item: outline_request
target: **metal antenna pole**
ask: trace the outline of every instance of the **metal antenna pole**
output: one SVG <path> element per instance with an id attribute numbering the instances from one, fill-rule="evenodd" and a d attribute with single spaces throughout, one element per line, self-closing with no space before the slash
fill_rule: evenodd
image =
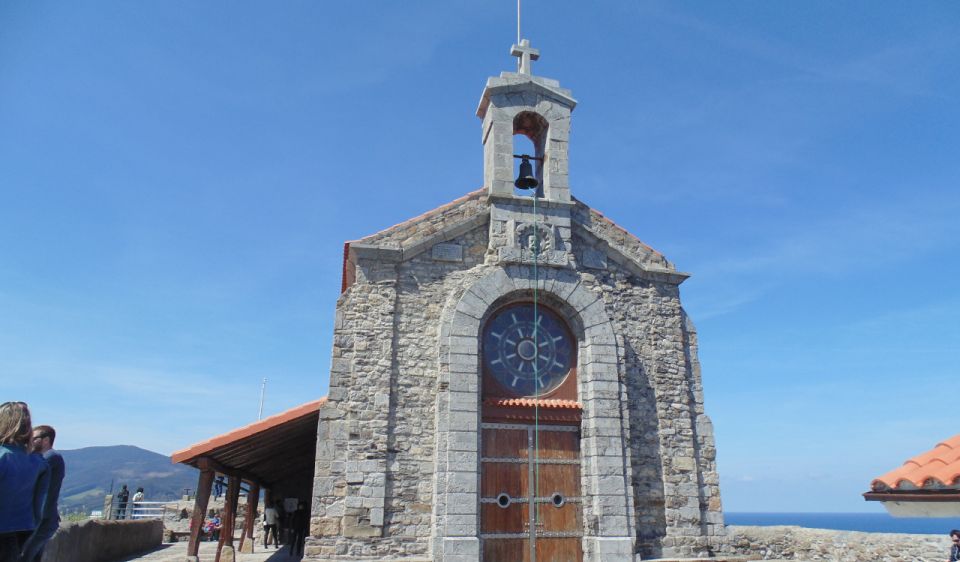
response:
<path id="1" fill-rule="evenodd" d="M 267 380 L 265 376 L 262 380 L 259 405 L 258 416 L 258 421 L 262 418 L 263 402 L 264 400 L 265 388 Z"/>
<path id="2" fill-rule="evenodd" d="M 520 44 L 521 38 L 521 0 L 517 0 L 517 44 Z"/>

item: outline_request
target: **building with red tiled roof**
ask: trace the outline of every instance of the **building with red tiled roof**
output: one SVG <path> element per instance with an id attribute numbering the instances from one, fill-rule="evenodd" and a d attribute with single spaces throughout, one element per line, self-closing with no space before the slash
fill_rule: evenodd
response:
<path id="1" fill-rule="evenodd" d="M 233 533 L 238 512 L 240 491 L 246 486 L 247 496 L 245 522 L 240 545 L 241 551 L 251 552 L 260 492 L 264 492 L 265 504 L 284 498 L 309 498 L 311 494 L 315 445 L 317 438 L 319 409 L 326 401 L 325 397 L 289 409 L 280 413 L 213 437 L 173 453 L 171 457 L 172 462 L 185 464 L 198 468 L 200 472 L 190 529 L 188 555 L 195 558 L 198 554 L 201 528 L 207 509 L 214 477 L 220 475 L 228 480 L 223 517 L 223 539 L 218 546 L 217 557 L 219 561 L 223 550 L 233 551 Z"/>
<path id="2" fill-rule="evenodd" d="M 932 449 L 908 460 L 901 466 L 871 481 L 871 489 L 863 495 L 867 501 L 881 501 L 891 515 L 902 517 L 951 517 L 960 516 L 960 433 L 938 444 Z"/>
<path id="3" fill-rule="evenodd" d="M 663 557 L 706 557 L 722 549 L 725 539 L 712 425 L 705 411 L 695 328 L 681 306 L 679 287 L 688 277 L 661 254 L 571 193 L 569 166 L 571 115 L 577 101 L 555 80 L 531 74 L 530 66 L 540 53 L 523 42 L 512 50 L 521 59 L 520 70 L 488 79 L 479 106 L 484 177 L 483 186 L 437 208 L 344 245 L 341 294 L 337 302 L 328 401 L 320 407 L 308 556 L 337 560 L 368 559 L 501 562 L 520 559 L 620 562 Z M 516 154 L 528 145 L 532 154 Z"/>

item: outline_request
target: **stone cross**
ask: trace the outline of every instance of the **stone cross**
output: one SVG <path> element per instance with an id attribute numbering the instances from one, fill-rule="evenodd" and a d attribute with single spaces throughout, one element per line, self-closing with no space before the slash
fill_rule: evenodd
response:
<path id="1" fill-rule="evenodd" d="M 511 49 L 511 55 L 518 58 L 518 71 L 520 74 L 531 75 L 531 61 L 539 60 L 539 50 L 531 47 L 528 39 L 524 39 L 520 41 L 520 45 L 513 45 Z"/>

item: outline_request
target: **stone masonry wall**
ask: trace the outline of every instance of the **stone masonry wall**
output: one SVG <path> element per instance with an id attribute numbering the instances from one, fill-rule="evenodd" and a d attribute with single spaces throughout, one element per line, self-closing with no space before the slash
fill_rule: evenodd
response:
<path id="1" fill-rule="evenodd" d="M 630 412 L 631 448 L 638 549 L 643 557 L 711 555 L 723 547 L 723 523 L 712 430 L 709 420 L 704 413 L 702 388 L 696 352 L 696 333 L 680 307 L 678 286 L 674 283 L 640 279 L 608 258 L 591 270 L 581 274 L 581 282 L 601 294 L 618 336 L 618 344 L 622 350 Z M 594 240 L 581 234 L 574 237 L 574 248 L 582 264 L 582 256 L 603 251 Z"/>
<path id="2" fill-rule="evenodd" d="M 308 556 L 326 559 L 428 559 L 431 555 L 432 516 L 437 420 L 439 324 L 442 308 L 490 269 L 488 225 L 482 223 L 466 233 L 443 243 L 444 252 L 422 251 L 400 262 L 397 253 L 357 259 L 356 281 L 338 301 L 328 403 L 321 409 Z M 630 463 L 638 550 L 644 558 L 663 556 L 707 556 L 719 550 L 723 537 L 722 515 L 714 456 L 712 429 L 704 413 L 695 331 L 679 304 L 678 278 L 656 274 L 641 279 L 636 265 L 625 267 L 615 261 L 637 252 L 669 275 L 673 266 L 642 245 L 617 254 L 609 249 L 631 241 L 597 215 L 578 213 L 592 224 L 574 227 L 572 245 L 577 270 L 545 268 L 544 276 L 551 271 L 579 277 L 579 286 L 599 296 L 616 335 L 617 369 L 625 383 L 629 417 Z M 385 232 L 380 241 L 393 240 L 402 250 L 407 244 Z M 401 228 L 416 233 L 416 225 L 404 223 Z M 441 222 L 430 227 L 442 230 L 450 226 Z M 478 204 L 471 193 L 465 204 Z M 606 231 L 608 239 L 595 238 Z"/>
<path id="3" fill-rule="evenodd" d="M 338 301 L 334 333 L 334 341 L 328 402 L 320 410 L 311 525 L 311 535 L 318 538 L 309 540 L 307 554 L 328 556 L 351 554 L 351 546 L 362 544 L 349 539 L 375 538 L 381 536 L 384 517 L 388 444 L 388 418 L 385 414 L 390 405 L 390 391 L 393 372 L 393 320 L 396 303 L 396 267 L 390 263 L 370 264 L 362 270 L 362 278 Z"/>
<path id="4" fill-rule="evenodd" d="M 366 559 L 388 557 L 425 560 L 430 554 L 431 516 L 433 485 L 439 313 L 450 294 L 458 292 L 470 270 L 482 264 L 487 247 L 487 229 L 485 224 L 464 235 L 444 243 L 462 247 L 462 261 L 435 260 L 429 250 L 393 267 L 362 262 L 358 280 L 338 301 L 330 389 L 330 408 L 322 409 L 316 475 L 313 521 L 306 554 L 327 559 Z"/>
<path id="5" fill-rule="evenodd" d="M 948 559 L 951 544 L 945 530 L 943 535 L 931 535 L 859 532 L 812 529 L 790 526 L 728 526 L 728 532 L 733 552 L 750 560 L 787 560 L 810 561 L 865 562 L 895 561 L 900 562 L 939 562 Z"/>
<path id="6" fill-rule="evenodd" d="M 127 520 L 119 521 L 97 520 L 89 520 L 77 523 L 64 523 L 46 546 L 42 558 L 42 562 L 102 562 L 123 559 L 159 547 L 163 537 L 163 522 L 159 520 Z"/>

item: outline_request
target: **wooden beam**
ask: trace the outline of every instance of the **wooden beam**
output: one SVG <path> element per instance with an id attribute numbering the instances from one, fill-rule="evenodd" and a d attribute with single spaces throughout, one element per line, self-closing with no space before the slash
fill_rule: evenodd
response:
<path id="1" fill-rule="evenodd" d="M 259 482 L 263 480 L 257 476 L 245 471 L 229 467 L 210 457 L 201 457 L 197 459 L 197 467 L 202 470 L 207 469 L 211 469 L 230 477 L 235 476 L 250 482 Z"/>
<path id="2" fill-rule="evenodd" d="M 256 522 L 260 489 L 258 484 L 255 483 L 251 485 L 247 495 L 246 512 L 243 532 L 239 548 L 240 552 L 253 553 L 255 544 L 254 535 L 254 526 Z"/>
<path id="3" fill-rule="evenodd" d="M 190 532 L 187 555 L 196 557 L 198 555 L 199 543 L 199 537 L 204 521 L 215 473 L 212 469 L 207 468 L 201 470 L 198 480 L 197 490 L 193 512 L 191 517 Z"/>
<path id="4" fill-rule="evenodd" d="M 216 562 L 219 562 L 222 550 L 225 545 L 233 549 L 233 541 L 235 528 L 236 514 L 240 488 L 240 483 L 241 479 L 237 476 L 229 476 L 227 494 L 224 509 L 221 517 L 222 527 L 217 549 Z"/>
<path id="5" fill-rule="evenodd" d="M 936 491 L 923 491 L 907 492 L 903 491 L 893 492 L 867 492 L 863 494 L 866 501 L 923 502 L 960 502 L 960 491 L 956 490 L 938 490 Z"/>

